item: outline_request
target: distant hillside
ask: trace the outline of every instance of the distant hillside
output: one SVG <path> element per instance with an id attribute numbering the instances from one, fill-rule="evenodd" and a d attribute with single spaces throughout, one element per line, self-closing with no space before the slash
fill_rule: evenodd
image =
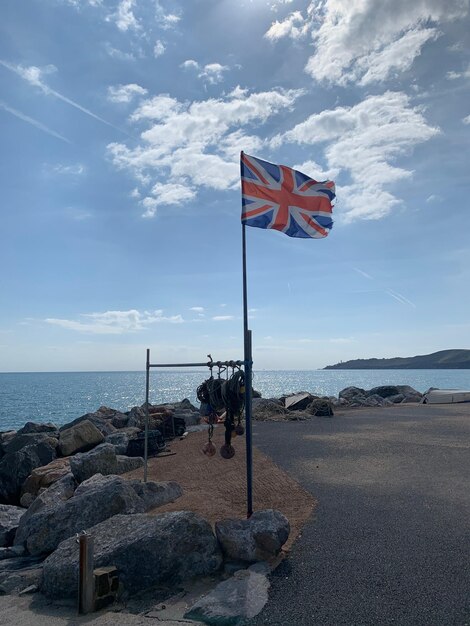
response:
<path id="1" fill-rule="evenodd" d="M 455 349 L 453 350 L 445 350 L 426 355 L 407 357 L 384 358 L 380 359 L 375 358 L 350 360 L 325 367 L 324 369 L 470 369 L 470 350 L 462 349 Z"/>

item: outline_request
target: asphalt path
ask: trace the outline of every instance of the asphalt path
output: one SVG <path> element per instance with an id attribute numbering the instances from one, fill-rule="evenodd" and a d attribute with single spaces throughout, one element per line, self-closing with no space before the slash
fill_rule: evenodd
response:
<path id="1" fill-rule="evenodd" d="M 304 528 L 289 557 L 272 575 L 269 602 L 253 624 L 276 626 L 357 626 L 361 625 L 438 626 L 470 625 L 470 404 L 462 405 L 410 405 L 379 409 L 360 409 L 344 411 L 332 418 L 316 418 L 303 422 L 256 422 L 253 429 L 254 443 L 314 495 L 318 502 L 315 512 Z"/>

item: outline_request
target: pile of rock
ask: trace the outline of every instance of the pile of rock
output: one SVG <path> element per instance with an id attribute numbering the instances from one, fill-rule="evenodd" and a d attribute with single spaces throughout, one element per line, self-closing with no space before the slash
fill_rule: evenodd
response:
<path id="1" fill-rule="evenodd" d="M 420 403 L 423 398 L 423 394 L 407 385 L 387 385 L 373 388 L 369 390 L 365 390 L 361 388 L 352 386 L 344 389 L 339 393 L 338 405 L 352 407 L 367 407 L 390 406 L 394 404 L 407 403 Z"/>
<path id="2" fill-rule="evenodd" d="M 334 414 L 333 406 L 337 403 L 336 398 L 323 397 L 302 391 L 277 398 L 266 399 L 260 398 L 253 398 L 252 403 L 252 416 L 254 420 L 261 421 L 268 421 L 301 420 L 308 419 L 314 416 L 323 417 L 332 417 Z"/>

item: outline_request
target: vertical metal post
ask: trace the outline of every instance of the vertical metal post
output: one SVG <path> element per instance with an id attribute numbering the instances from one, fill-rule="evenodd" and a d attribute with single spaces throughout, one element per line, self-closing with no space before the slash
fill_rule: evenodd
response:
<path id="1" fill-rule="evenodd" d="M 94 586 L 93 563 L 93 556 L 94 544 L 93 537 L 84 532 L 79 535 L 79 614 L 86 614 L 94 611 Z"/>
<path id="2" fill-rule="evenodd" d="M 247 276 L 246 257 L 246 239 L 245 224 L 242 224 L 242 245 L 243 267 L 243 297 L 244 341 L 245 381 L 245 405 L 246 449 L 247 498 L 247 517 L 249 518 L 253 512 L 253 475 L 252 452 L 252 343 L 251 332 L 248 328 Z"/>
<path id="3" fill-rule="evenodd" d="M 145 412 L 145 429 L 144 452 L 144 482 L 147 482 L 148 462 L 148 442 L 149 420 L 149 389 L 150 367 L 150 349 L 147 349 L 146 366 L 146 389 Z"/>

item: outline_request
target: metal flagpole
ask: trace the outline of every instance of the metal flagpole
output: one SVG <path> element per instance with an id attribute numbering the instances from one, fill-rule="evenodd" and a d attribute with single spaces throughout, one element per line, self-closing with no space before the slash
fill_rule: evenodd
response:
<path id="1" fill-rule="evenodd" d="M 247 280 L 246 261 L 246 229 L 245 224 L 242 224 L 242 241 L 243 263 L 243 308 L 244 330 L 244 350 L 245 372 L 245 394 L 246 458 L 247 486 L 247 517 L 249 518 L 253 512 L 253 472 L 252 449 L 252 341 L 251 332 L 248 328 Z"/>
<path id="2" fill-rule="evenodd" d="M 146 360 L 146 389 L 145 412 L 145 430 L 144 453 L 144 482 L 147 482 L 148 462 L 148 442 L 149 420 L 149 386 L 150 364 L 150 349 L 147 349 Z"/>

